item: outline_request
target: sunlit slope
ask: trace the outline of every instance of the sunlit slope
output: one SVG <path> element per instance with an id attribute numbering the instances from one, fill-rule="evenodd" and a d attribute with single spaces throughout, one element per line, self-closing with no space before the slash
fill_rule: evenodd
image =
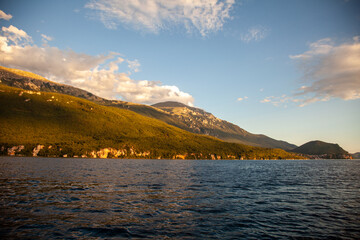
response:
<path id="1" fill-rule="evenodd" d="M 217 118 L 211 114 L 200 109 L 187 106 L 183 104 L 171 102 L 161 103 L 151 106 L 116 100 L 108 100 L 97 96 L 84 90 L 71 86 L 52 82 L 38 75 L 28 72 L 12 68 L 0 67 L 0 80 L 5 84 L 9 86 L 30 90 L 60 93 L 82 98 L 104 105 L 130 110 L 144 116 L 153 118 L 190 132 L 195 133 L 212 136 L 221 139 L 225 141 L 260 147 L 279 148 L 286 150 L 290 150 L 296 148 L 296 146 L 283 141 L 273 139 L 264 135 L 250 133 L 239 127 L 226 121 Z"/>
<path id="2" fill-rule="evenodd" d="M 82 98 L 98 103 L 104 103 L 108 101 L 103 98 L 97 96 L 87 91 L 71 86 L 50 81 L 36 74 L 29 72 L 11 68 L 8 68 L 0 66 L 0 79 L 3 84 L 13 87 L 21 88 L 27 90 L 50 92 L 60 93 Z"/>
<path id="3" fill-rule="evenodd" d="M 211 155 L 221 158 L 244 158 L 251 159 L 296 158 L 295 154 L 288 153 L 279 149 L 265 149 L 224 142 L 214 138 L 191 133 L 166 124 L 161 121 L 146 117 L 127 110 L 113 107 L 104 106 L 82 99 L 62 94 L 42 92 L 33 92 L 7 86 L 0 84 L 0 143 L 3 153 L 9 147 L 22 144 L 26 147 L 22 154 L 30 155 L 33 148 L 37 145 L 45 145 L 42 155 L 60 156 L 64 154 L 73 155 L 81 155 L 104 148 L 112 147 L 117 149 L 132 148 L 139 152 L 151 152 L 146 158 L 173 158 L 177 155 L 181 155 L 187 158 L 211 158 Z"/>
<path id="4" fill-rule="evenodd" d="M 39 75 L 29 72 L 17 69 L 0 66 L 0 72 L 4 72 L 4 73 L 8 72 L 8 77 L 12 77 L 13 78 L 17 76 L 19 79 L 20 77 L 34 79 L 45 81 L 48 82 L 52 82 Z"/>
<path id="5" fill-rule="evenodd" d="M 253 146 L 275 148 L 280 148 L 288 151 L 289 150 L 296 148 L 296 145 L 291 144 L 284 141 L 273 139 L 267 136 L 260 134 L 253 134 L 243 129 L 236 125 L 216 117 L 212 114 L 198 108 L 188 106 L 184 104 L 176 102 L 164 102 L 151 105 L 168 113 L 189 128 L 191 132 L 213 136 L 225 141 L 239 143 Z"/>

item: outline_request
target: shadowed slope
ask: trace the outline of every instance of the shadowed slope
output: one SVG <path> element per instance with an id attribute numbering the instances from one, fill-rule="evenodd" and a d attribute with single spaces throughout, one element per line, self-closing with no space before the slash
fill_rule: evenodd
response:
<path id="1" fill-rule="evenodd" d="M 292 150 L 294 152 L 305 154 L 313 155 L 330 154 L 348 154 L 348 152 L 343 149 L 337 144 L 333 144 L 320 141 L 312 141 L 302 145 L 299 147 Z"/>

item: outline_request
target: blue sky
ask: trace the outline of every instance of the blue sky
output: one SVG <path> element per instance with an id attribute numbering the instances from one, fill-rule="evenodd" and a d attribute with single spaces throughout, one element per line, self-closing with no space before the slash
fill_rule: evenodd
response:
<path id="1" fill-rule="evenodd" d="M 0 3 L 0 41 L 1 65 L 32 71 L 55 81 L 83 88 L 104 97 L 148 104 L 171 100 L 178 101 L 201 108 L 220 118 L 236 124 L 250 132 L 263 134 L 299 145 L 311 140 L 319 140 L 339 144 L 346 150 L 352 152 L 360 151 L 360 2 L 355 0 L 245 0 L 241 1 L 231 0 L 146 0 L 29 1 L 7 0 Z"/>

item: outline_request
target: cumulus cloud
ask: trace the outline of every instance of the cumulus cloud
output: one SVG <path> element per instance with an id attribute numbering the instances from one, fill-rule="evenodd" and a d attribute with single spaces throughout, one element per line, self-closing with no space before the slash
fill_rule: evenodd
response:
<path id="1" fill-rule="evenodd" d="M 27 44 L 32 41 L 31 37 L 24 31 L 12 25 L 8 26 L 10 27 L 2 27 L 2 31 L 4 36 L 5 37 L 16 44 L 16 45 L 23 44 Z"/>
<path id="2" fill-rule="evenodd" d="M 71 85 L 87 90 L 99 96 L 112 99 L 116 99 L 120 98 L 126 101 L 151 104 L 162 101 L 176 101 L 191 105 L 194 100 L 190 94 L 180 91 L 178 87 L 163 85 L 159 82 L 149 81 L 145 80 L 139 81 L 130 78 L 130 73 L 119 72 L 119 65 L 125 61 L 128 63 L 131 70 L 135 72 L 140 65 L 137 60 L 126 60 L 120 57 L 119 53 L 114 52 L 104 55 L 93 56 L 82 53 L 78 53 L 71 50 L 62 50 L 58 48 L 47 46 L 39 47 L 31 42 L 31 38 L 24 31 L 12 26 L 8 28 L 3 27 L 0 36 L 0 52 L 2 65 L 30 71 L 43 76 L 53 81 Z"/>
<path id="3" fill-rule="evenodd" d="M 354 37 L 352 41 L 336 46 L 330 38 L 322 39 L 309 45 L 309 50 L 301 54 L 292 56 L 289 57 L 297 61 L 301 70 L 304 74 L 304 79 L 307 85 L 301 87 L 296 95 L 305 98 L 302 102 L 301 106 L 318 101 L 326 101 L 332 98 L 339 98 L 345 100 L 352 100 L 360 98 L 360 48 L 359 37 Z"/>
<path id="4" fill-rule="evenodd" d="M 248 29 L 248 31 L 246 33 L 241 35 L 241 40 L 244 42 L 248 43 L 254 41 L 259 41 L 265 38 L 267 35 L 269 31 L 268 29 L 262 26 L 258 26 Z"/>
<path id="5" fill-rule="evenodd" d="M 7 14 L 1 10 L 0 11 L 0 19 L 3 19 L 8 21 L 9 20 L 13 17 L 12 16 L 11 14 Z"/>
<path id="6" fill-rule="evenodd" d="M 131 79 L 126 74 L 122 74 L 122 84 L 119 84 L 116 90 L 117 92 L 122 94 L 125 99 L 130 99 L 134 102 L 148 103 L 149 104 L 156 103 L 160 101 L 177 101 L 182 102 L 190 106 L 193 106 L 193 98 L 190 94 L 180 91 L 178 87 L 174 86 L 162 85 L 157 82 L 144 80 L 140 81 L 135 81 Z"/>
<path id="7" fill-rule="evenodd" d="M 133 27 L 138 30 L 143 29 L 156 33 L 162 30 L 178 25 L 184 26 L 188 32 L 192 32 L 195 28 L 202 36 L 206 36 L 209 32 L 215 32 L 221 29 L 226 20 L 230 18 L 230 12 L 235 0 L 135 0 L 91 0 L 84 7 L 97 11 L 98 16 L 107 28 L 115 29 L 119 23 Z"/>

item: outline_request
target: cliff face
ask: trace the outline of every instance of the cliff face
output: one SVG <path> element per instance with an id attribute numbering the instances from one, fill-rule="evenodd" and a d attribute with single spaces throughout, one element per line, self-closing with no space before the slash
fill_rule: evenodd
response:
<path id="1" fill-rule="evenodd" d="M 68 152 L 69 148 L 67 147 L 63 148 L 58 146 L 48 145 L 18 145 L 7 147 L 3 145 L 0 148 L 0 156 L 34 157 L 38 157 L 75 158 L 98 158 L 105 159 L 109 158 L 151 159 L 197 159 L 201 160 L 205 159 L 210 160 L 221 160 L 225 159 L 232 160 L 239 160 L 250 159 L 259 160 L 282 159 L 308 159 L 295 155 L 287 154 L 285 158 L 281 157 L 284 152 L 280 153 L 271 153 L 271 151 L 265 154 L 256 155 L 256 153 L 251 155 L 246 154 L 242 155 L 236 155 L 209 153 L 187 153 L 181 154 L 172 152 L 171 154 L 161 155 L 154 155 L 154 151 L 149 150 L 147 151 L 139 151 L 132 147 L 119 148 L 119 149 L 111 147 L 103 148 L 98 150 L 82 151 L 77 152 L 72 150 Z"/>

